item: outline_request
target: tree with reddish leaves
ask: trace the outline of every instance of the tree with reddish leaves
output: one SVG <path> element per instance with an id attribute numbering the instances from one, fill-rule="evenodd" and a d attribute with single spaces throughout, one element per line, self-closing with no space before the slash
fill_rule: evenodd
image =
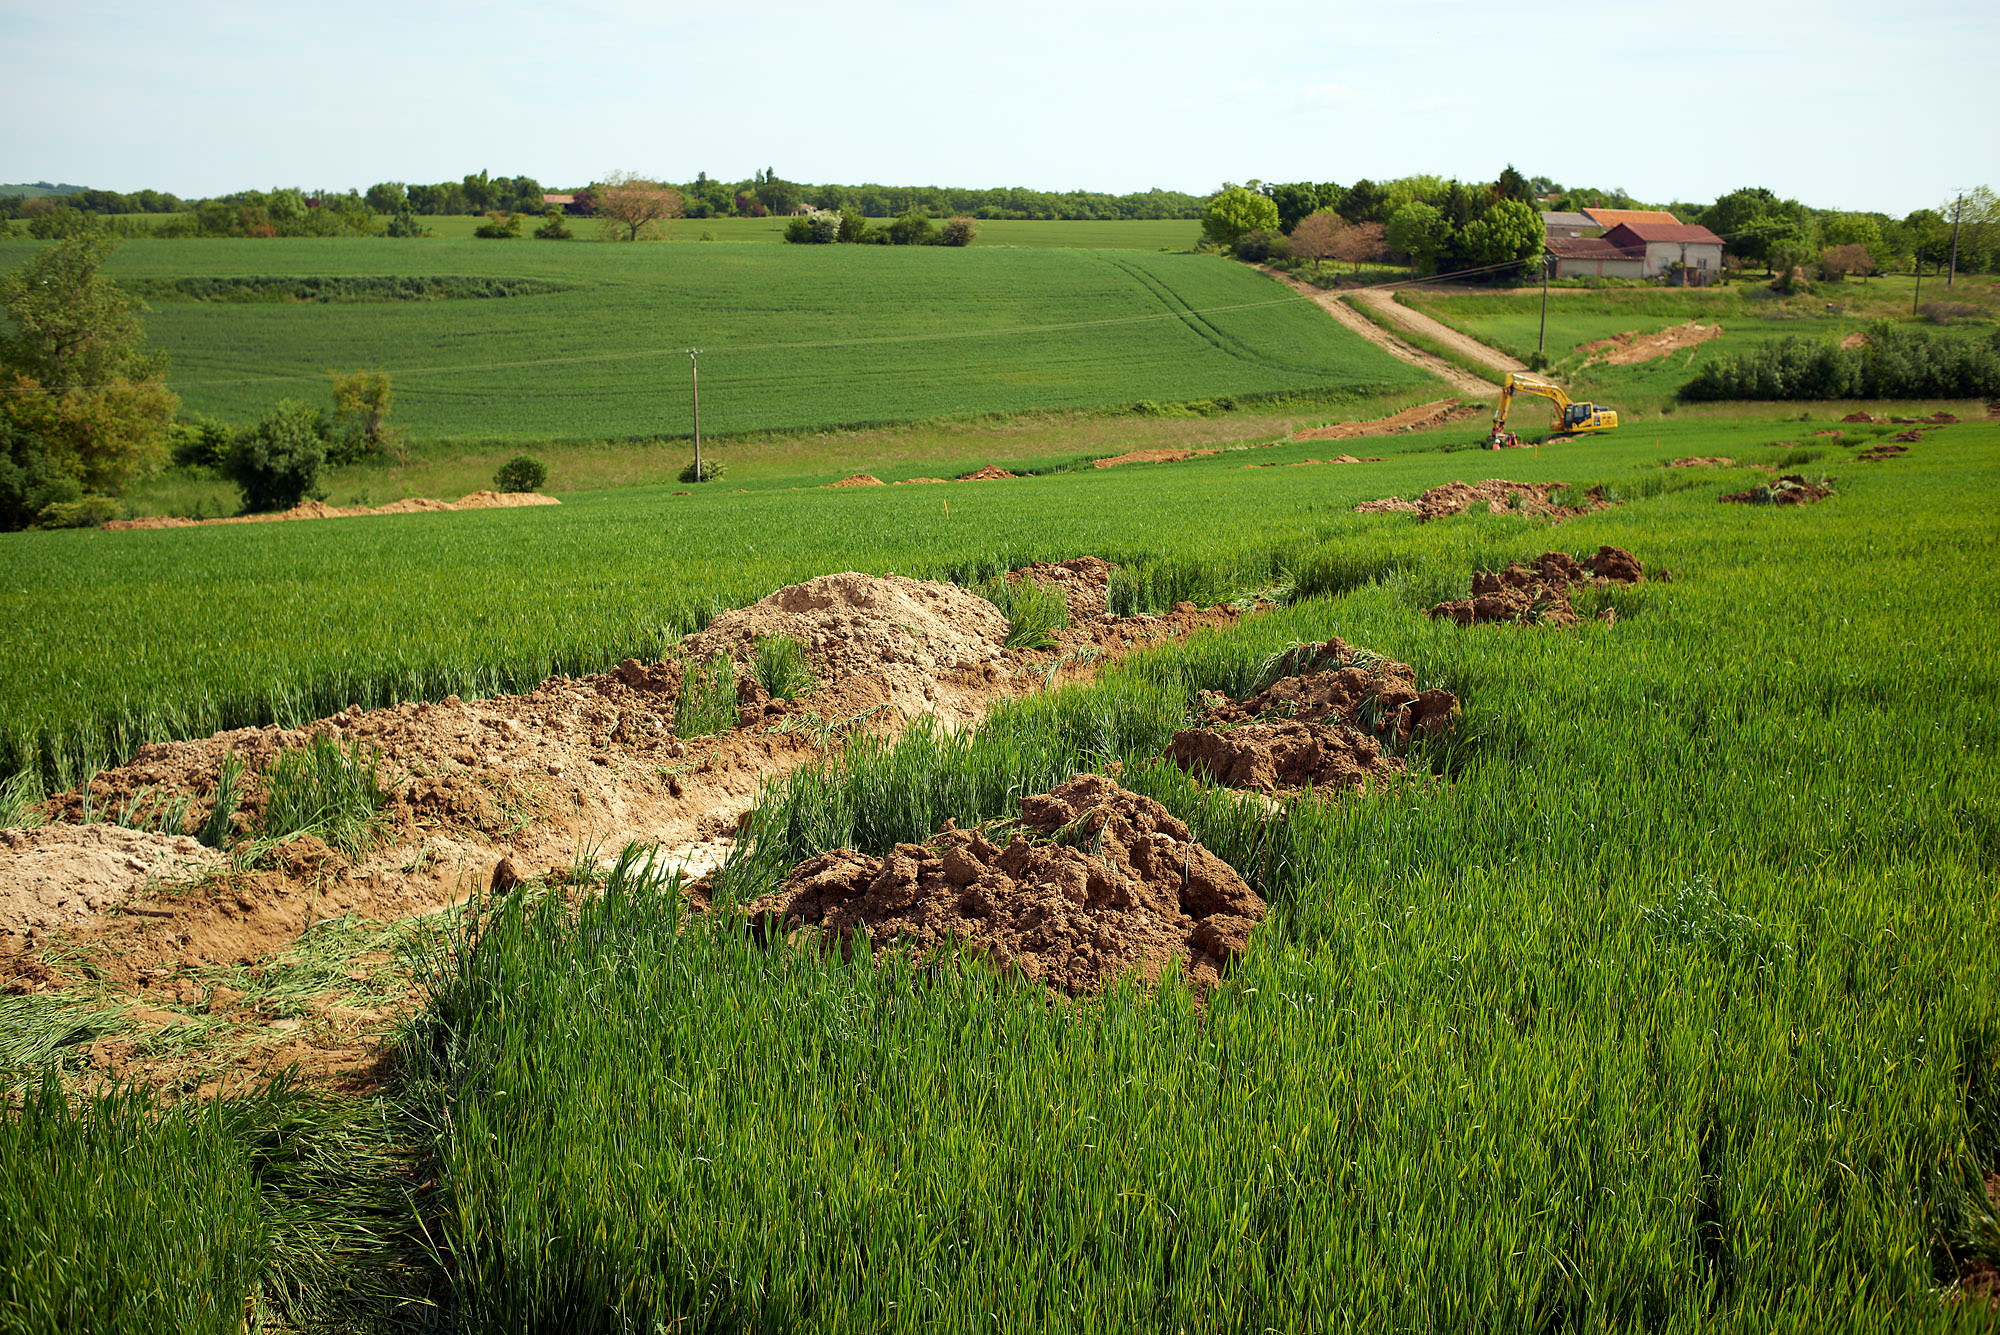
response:
<path id="1" fill-rule="evenodd" d="M 1333 255 L 1338 232 L 1345 226 L 1335 214 L 1319 209 L 1297 220 L 1291 233 L 1291 253 L 1295 260 L 1311 260 L 1316 274 L 1323 260 Z"/>
<path id="2" fill-rule="evenodd" d="M 617 239 L 634 241 L 661 231 L 666 223 L 682 214 L 679 190 L 655 180 L 620 171 L 612 173 L 593 188 L 595 214 L 602 220 L 607 234 Z"/>
<path id="3" fill-rule="evenodd" d="M 1357 274 L 1361 263 L 1382 260 L 1386 248 L 1385 229 L 1381 224 L 1372 222 L 1350 223 L 1343 222 L 1335 232 L 1330 257 L 1350 264 Z"/>

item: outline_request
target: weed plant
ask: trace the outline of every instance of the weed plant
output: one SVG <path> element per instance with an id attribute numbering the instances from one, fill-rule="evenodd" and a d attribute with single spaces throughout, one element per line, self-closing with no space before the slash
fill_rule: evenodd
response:
<path id="1" fill-rule="evenodd" d="M 793 700 L 810 694 L 819 685 L 808 664 L 805 646 L 794 638 L 782 635 L 758 636 L 754 665 L 756 679 L 771 698 Z"/>
<path id="2" fill-rule="evenodd" d="M 717 653 L 700 662 L 686 665 L 676 706 L 674 727 L 677 735 L 689 740 L 726 731 L 735 725 L 737 717 L 737 691 L 733 665 L 725 655 Z"/>
<path id="3" fill-rule="evenodd" d="M 211 848 L 227 850 L 234 833 L 234 818 L 241 804 L 243 764 L 232 750 L 225 754 L 220 764 L 217 786 L 211 798 L 211 809 L 196 833 L 198 841 Z"/>
<path id="4" fill-rule="evenodd" d="M 1008 620 L 1007 648 L 1042 649 L 1055 645 L 1057 632 L 1071 625 L 1067 602 L 1060 591 L 1025 577 L 1012 581 L 999 577 L 983 584 L 979 590 Z"/>
<path id="5" fill-rule="evenodd" d="M 389 796 L 379 781 L 379 751 L 365 751 L 358 740 L 347 748 L 322 733 L 305 746 L 284 751 L 270 765 L 264 775 L 265 802 L 259 831 L 263 838 L 277 842 L 303 834 L 312 834 L 355 857 L 371 842 L 377 815 Z"/>

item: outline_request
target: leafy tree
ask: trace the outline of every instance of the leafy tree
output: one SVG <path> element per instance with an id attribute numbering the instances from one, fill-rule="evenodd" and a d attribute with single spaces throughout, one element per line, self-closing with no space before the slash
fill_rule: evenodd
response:
<path id="1" fill-rule="evenodd" d="M 289 509 L 306 499 L 323 499 L 326 493 L 318 477 L 327 457 L 319 410 L 298 400 L 285 400 L 253 427 L 238 435 L 224 464 L 224 473 L 242 489 L 245 511 L 253 513 Z"/>
<path id="2" fill-rule="evenodd" d="M 887 229 L 888 237 L 891 243 L 897 245 L 920 245 L 935 244 L 936 238 L 932 222 L 926 214 L 918 210 L 911 210 L 892 222 Z"/>
<path id="3" fill-rule="evenodd" d="M 1542 253 L 1545 241 L 1545 229 L 1538 213 L 1529 204 L 1513 198 L 1498 200 L 1495 205 L 1465 227 L 1460 247 L 1464 257 L 1474 268 L 1527 260 Z"/>
<path id="4" fill-rule="evenodd" d="M 1368 223 L 1387 223 L 1384 210 L 1387 200 L 1386 192 L 1369 179 L 1363 178 L 1342 192 L 1335 206 L 1336 212 L 1351 224 Z"/>
<path id="5" fill-rule="evenodd" d="M 488 215 L 488 221 L 475 228 L 474 237 L 482 239 L 513 239 L 521 236 L 522 226 L 521 214 L 504 214 L 496 211 Z"/>
<path id="6" fill-rule="evenodd" d="M 1950 239 L 1950 225 L 1948 219 L 1931 209 L 1920 209 L 1912 212 L 1898 225 L 1901 234 L 1902 248 L 1914 259 L 1920 252 L 1927 266 L 1941 264 L 1947 261 Z"/>
<path id="7" fill-rule="evenodd" d="M 1311 260 L 1316 274 L 1323 260 L 1334 255 L 1338 233 L 1346 225 L 1334 214 L 1325 210 L 1318 210 L 1299 218 L 1291 231 L 1291 252 L 1294 259 L 1300 261 Z"/>
<path id="8" fill-rule="evenodd" d="M 1348 262 L 1357 273 L 1361 264 L 1381 259 L 1386 246 L 1384 227 L 1380 223 L 1365 222 L 1361 223 L 1345 223 L 1336 231 L 1331 257 L 1341 262 Z"/>
<path id="9" fill-rule="evenodd" d="M 1417 202 L 1404 205 L 1390 219 L 1385 229 L 1385 241 L 1393 252 L 1406 256 L 1419 273 L 1434 273 L 1439 259 L 1450 239 L 1451 225 L 1439 210 L 1427 204 Z"/>
<path id="10" fill-rule="evenodd" d="M 496 474 L 495 482 L 497 489 L 503 492 L 536 492 L 546 481 L 548 471 L 546 464 L 532 456 L 520 455 L 509 460 L 500 467 Z"/>
<path id="11" fill-rule="evenodd" d="M 971 218 L 961 216 L 949 219 L 939 233 L 939 244 L 950 247 L 964 247 L 970 245 L 977 235 L 979 228 L 978 222 Z"/>
<path id="12" fill-rule="evenodd" d="M 430 228 L 424 224 L 409 201 L 405 200 L 403 204 L 389 220 L 385 227 L 385 235 L 392 238 L 418 238 L 430 235 Z"/>
<path id="13" fill-rule="evenodd" d="M 363 197 L 372 213 L 393 215 L 399 212 L 407 203 L 406 187 L 400 182 L 383 182 L 370 186 Z"/>
<path id="14" fill-rule="evenodd" d="M 35 525 L 40 514 L 50 505 L 79 501 L 83 493 L 79 479 L 44 450 L 40 439 L 16 424 L 10 416 L 0 416 L 0 529 L 15 530 Z"/>
<path id="15" fill-rule="evenodd" d="M 39 252 L 20 269 L 0 278 L 0 300 L 13 331 L 0 340 L 0 367 L 10 391 L 0 397 L 0 412 L 27 444 L 8 447 L 37 456 L 40 461 L 13 465 L 40 488 L 59 470 L 93 492 L 116 493 L 134 476 L 157 468 L 165 457 L 165 435 L 178 403 L 164 385 L 164 361 L 142 354 L 137 304 L 100 272 L 112 243 L 95 233 L 67 238 Z"/>
<path id="16" fill-rule="evenodd" d="M 1209 201 L 1202 219 L 1202 228 L 1205 239 L 1219 246 L 1232 247 L 1247 233 L 1258 230 L 1272 231 L 1279 227 L 1279 212 L 1276 204 L 1268 197 L 1242 186 L 1230 185 L 1221 190 Z"/>
<path id="17" fill-rule="evenodd" d="M 1530 183 L 1510 162 L 1495 181 L 1494 193 L 1503 199 L 1528 203 L 1533 199 L 1535 191 Z"/>
<path id="18" fill-rule="evenodd" d="M 1856 242 L 1842 245 L 1829 246 L 1822 250 L 1820 258 L 1820 268 L 1823 275 L 1830 279 L 1841 279 L 1852 273 L 1871 274 L 1875 268 L 1874 259 L 1867 247 Z"/>
<path id="19" fill-rule="evenodd" d="M 1301 220 L 1331 201 L 1322 196 L 1320 188 L 1311 182 L 1270 185 L 1266 192 L 1277 208 L 1280 228 L 1287 233 L 1292 232 Z"/>
<path id="20" fill-rule="evenodd" d="M 1804 209 L 1795 201 L 1782 200 L 1765 187 L 1746 187 L 1722 196 L 1703 215 L 1703 225 L 1724 238 L 1727 249 L 1747 261 L 1763 263 L 1768 271 L 1772 271 L 1774 248 L 1803 242 Z"/>
<path id="21" fill-rule="evenodd" d="M 532 235 L 537 239 L 552 240 L 563 240 L 572 239 L 573 234 L 566 224 L 561 210 L 556 207 L 548 207 L 544 220 Z"/>
<path id="22" fill-rule="evenodd" d="M 334 461 L 341 463 L 378 455 L 390 444 L 390 433 L 384 424 L 395 400 L 389 375 L 379 369 L 348 374 L 330 373 L 335 410 L 335 428 L 341 438 Z"/>
<path id="23" fill-rule="evenodd" d="M 660 232 L 668 221 L 681 215 L 681 200 L 678 190 L 654 180 L 619 171 L 611 173 L 605 180 L 592 188 L 594 209 L 608 234 L 617 239 L 631 241 Z"/>
<path id="24" fill-rule="evenodd" d="M 29 201 L 26 226 L 29 237 L 40 240 L 55 240 L 97 233 L 103 229 L 95 216 L 67 203 L 60 203 L 44 198 Z"/>

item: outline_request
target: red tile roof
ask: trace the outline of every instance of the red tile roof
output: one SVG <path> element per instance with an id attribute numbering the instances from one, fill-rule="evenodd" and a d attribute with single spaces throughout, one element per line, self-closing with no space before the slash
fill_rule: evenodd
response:
<path id="1" fill-rule="evenodd" d="M 1679 220 L 1671 213 L 1659 210 L 1598 208 L 1587 208 L 1583 211 L 1607 229 L 1623 224 L 1678 224 Z"/>
<path id="2" fill-rule="evenodd" d="M 1612 229 L 1606 236 L 1622 244 L 1663 242 L 1676 243 L 1722 244 L 1722 239 L 1703 226 L 1674 223 L 1668 224 L 1624 223 Z"/>

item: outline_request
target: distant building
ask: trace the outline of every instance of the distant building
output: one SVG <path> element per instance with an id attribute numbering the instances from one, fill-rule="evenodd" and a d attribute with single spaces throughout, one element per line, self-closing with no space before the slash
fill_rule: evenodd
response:
<path id="1" fill-rule="evenodd" d="M 1604 241 L 1642 259 L 1644 277 L 1678 275 L 1677 282 L 1692 286 L 1704 286 L 1722 271 L 1723 240 L 1705 227 L 1674 222 L 1625 222 L 1611 227 L 1603 237 Z"/>
<path id="2" fill-rule="evenodd" d="M 1604 208 L 1586 208 L 1583 212 L 1591 218 L 1597 226 L 1607 231 L 1622 224 L 1653 224 L 1678 225 L 1679 221 L 1672 213 L 1660 210 L 1622 209 Z"/>
<path id="3" fill-rule="evenodd" d="M 1550 235 L 1546 243 L 1554 262 L 1554 277 L 1593 277 L 1638 279 L 1646 276 L 1644 252 L 1632 252 L 1605 238 Z"/>
<path id="4" fill-rule="evenodd" d="M 544 208 L 559 208 L 566 213 L 572 211 L 575 201 L 575 195 L 571 193 L 544 193 L 543 198 Z"/>
<path id="5" fill-rule="evenodd" d="M 1601 236 L 1604 228 L 1584 213 L 1576 212 L 1546 211 L 1541 214 L 1547 238 L 1567 237 L 1572 238 Z"/>

